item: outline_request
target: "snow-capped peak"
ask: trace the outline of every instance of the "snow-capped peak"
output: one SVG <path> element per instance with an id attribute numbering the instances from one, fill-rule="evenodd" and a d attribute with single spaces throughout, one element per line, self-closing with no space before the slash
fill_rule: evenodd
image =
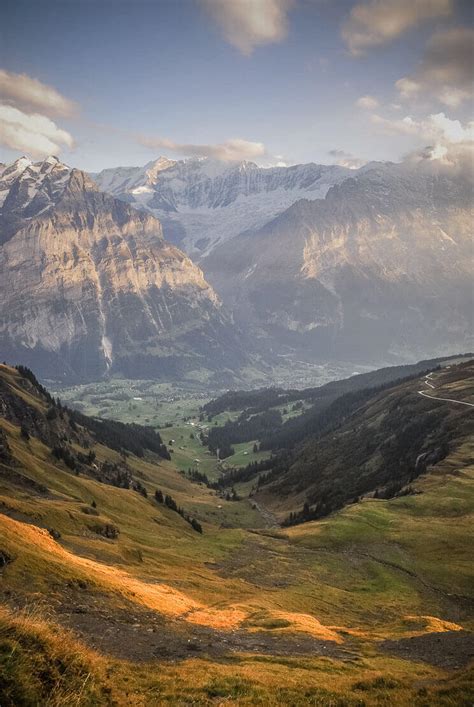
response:
<path id="1" fill-rule="evenodd" d="M 32 164 L 32 161 L 28 158 L 25 156 L 23 156 L 19 158 L 10 166 L 18 171 L 24 170 L 25 169 Z"/>
<path id="2" fill-rule="evenodd" d="M 154 182 L 158 176 L 161 171 L 168 169 L 173 166 L 176 162 L 165 157 L 160 157 L 156 160 L 148 163 L 144 168 L 147 177 L 150 182 Z"/>
<path id="3" fill-rule="evenodd" d="M 14 179 L 26 169 L 32 165 L 31 159 L 30 161 L 26 156 L 22 156 L 10 164 L 4 165 L 0 175 L 2 179 L 6 178 L 7 176 Z"/>
<path id="4" fill-rule="evenodd" d="M 55 156 L 49 156 L 45 160 L 34 163 L 27 157 L 21 157 L 11 164 L 6 166 L 0 174 L 0 207 L 7 206 L 10 211 L 18 213 L 23 212 L 28 208 L 29 217 L 44 211 L 54 203 L 65 188 L 71 170 Z"/>
<path id="5" fill-rule="evenodd" d="M 100 189 L 150 212 L 162 221 L 166 238 L 183 247 L 195 257 L 205 255 L 219 242 L 233 237 L 246 230 L 259 228 L 301 198 L 312 199 L 323 198 L 330 187 L 354 173 L 343 167 L 312 164 L 262 168 L 250 161 L 224 161 L 213 158 L 197 157 L 176 161 L 161 157 L 141 168 L 122 168 L 105 170 L 94 177 Z"/>

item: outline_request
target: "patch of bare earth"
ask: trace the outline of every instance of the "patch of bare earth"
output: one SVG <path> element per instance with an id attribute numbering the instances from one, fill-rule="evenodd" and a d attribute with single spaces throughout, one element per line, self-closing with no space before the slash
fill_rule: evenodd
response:
<path id="1" fill-rule="evenodd" d="M 104 654 L 134 661 L 162 660 L 177 661 L 198 655 L 224 659 L 226 655 L 234 653 L 251 653 L 281 656 L 324 656 L 351 659 L 351 654 L 335 642 L 316 639 L 304 633 L 276 635 L 265 632 L 247 632 L 241 629 L 233 631 L 220 631 L 199 625 L 190 625 L 181 619 L 169 620 L 154 612 L 137 611 L 135 607 L 111 610 L 110 606 L 90 607 L 80 605 L 73 608 L 63 608 L 57 615 L 60 622 L 74 630 L 86 644 Z"/>
<path id="2" fill-rule="evenodd" d="M 444 631 L 440 633 L 432 632 L 417 636 L 395 640 L 388 640 L 381 643 L 381 648 L 385 651 L 399 656 L 406 659 L 425 662 L 438 667 L 457 669 L 464 667 L 474 658 L 474 634 L 466 631 Z"/>

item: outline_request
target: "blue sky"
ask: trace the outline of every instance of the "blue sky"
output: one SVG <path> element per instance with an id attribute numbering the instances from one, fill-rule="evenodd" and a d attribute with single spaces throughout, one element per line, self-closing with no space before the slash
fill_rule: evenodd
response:
<path id="1" fill-rule="evenodd" d="M 472 90 L 466 77 L 467 46 L 472 37 L 470 3 L 453 0 L 133 0 L 4 0 L 1 12 L 0 88 L 4 105 L 0 107 L 0 161 L 10 161 L 25 152 L 39 159 L 51 143 L 67 163 L 93 171 L 109 166 L 142 164 L 162 154 L 175 158 L 196 154 L 252 159 L 261 164 L 309 162 L 358 164 L 371 159 L 397 160 L 425 144 L 468 139 L 468 121 L 472 119 Z"/>

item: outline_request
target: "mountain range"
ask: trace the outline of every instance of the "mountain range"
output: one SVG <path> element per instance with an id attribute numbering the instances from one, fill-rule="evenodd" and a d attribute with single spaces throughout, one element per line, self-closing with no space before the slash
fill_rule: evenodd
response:
<path id="1" fill-rule="evenodd" d="M 245 233 L 217 247 L 201 264 L 208 279 L 237 317 L 276 350 L 297 351 L 299 358 L 312 359 L 394 362 L 470 349 L 472 330 L 472 218 L 472 184 L 461 174 L 419 166 L 380 164 L 358 173 L 331 188 L 324 199 L 300 200 L 259 230 Z"/>
<path id="2" fill-rule="evenodd" d="M 227 384 L 249 363 L 268 373 L 268 363 L 299 361 L 312 364 L 334 361 L 383 365 L 472 349 L 472 175 L 429 162 L 371 163 L 357 170 L 312 164 L 262 169 L 251 162 L 229 163 L 206 159 L 174 161 L 161 158 L 141 168 L 115 168 L 90 176 L 51 157 L 35 164 L 25 157 L 0 169 L 0 347 L 3 358 L 34 366 L 42 376 L 89 380 L 117 372 L 127 377 L 160 378 L 190 375 Z"/>
<path id="3" fill-rule="evenodd" d="M 43 376 L 73 379 L 92 379 L 118 371 L 130 377 L 172 377 L 191 369 L 221 370 L 238 367 L 244 358 L 229 317 L 224 314 L 219 298 L 203 277 L 201 270 L 180 250 L 163 240 L 161 224 L 154 217 L 100 191 L 87 175 L 52 158 L 34 164 L 24 157 L 0 172 L 0 298 L 1 304 L 0 347 L 4 358 L 35 366 Z"/>
<path id="4" fill-rule="evenodd" d="M 250 162 L 229 165 L 201 158 L 175 162 L 161 158 L 141 168 L 106 170 L 93 177 L 101 188 L 160 217 L 166 238 L 179 243 L 198 263 L 239 324 L 265 352 L 313 360 L 371 361 L 381 364 L 470 349 L 472 329 L 472 174 L 426 160 L 395 163 L 370 163 L 357 170 L 311 164 L 288 167 L 261 168 Z"/>
<path id="5" fill-rule="evenodd" d="M 137 207 L 151 212 L 162 222 L 167 239 L 186 250 L 194 260 L 199 260 L 218 245 L 249 229 L 258 229 L 301 198 L 315 199 L 324 197 L 331 186 L 349 176 L 351 171 L 344 167 L 307 164 L 284 167 L 261 168 L 254 163 L 247 161 L 229 163 L 213 159 L 203 158 L 174 161 L 162 157 L 139 168 L 125 168 L 107 169 L 91 175 L 101 189 Z"/>

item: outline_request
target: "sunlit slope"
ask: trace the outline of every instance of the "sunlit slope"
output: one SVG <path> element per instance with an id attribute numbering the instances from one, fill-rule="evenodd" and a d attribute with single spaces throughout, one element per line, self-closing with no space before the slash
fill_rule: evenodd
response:
<path id="1" fill-rule="evenodd" d="M 469 529 L 472 525 L 474 448 L 469 440 L 416 480 L 414 495 L 388 500 L 367 498 L 326 519 L 286 529 L 249 531 L 248 526 L 264 522 L 246 501 L 227 502 L 208 489 L 184 478 L 171 462 L 148 453 L 142 458 L 129 454 L 126 462 L 149 495 L 103 483 L 84 473 L 77 474 L 51 455 L 51 447 L 32 435 L 26 440 L 18 424 L 1 416 L 0 509 L 0 596 L 6 610 L 0 617 L 0 634 L 22 659 L 17 675 L 44 674 L 35 656 L 62 654 L 68 667 L 72 659 L 71 686 L 76 700 L 80 681 L 91 672 L 91 694 L 98 704 L 146 704 L 177 703 L 218 704 L 223 700 L 234 704 L 362 704 L 458 704 L 467 691 L 465 633 L 472 625 L 472 578 L 469 562 Z M 49 407 L 14 369 L 1 367 L 0 374 L 9 394 L 46 415 Z M 46 627 L 34 617 L 17 626 L 11 612 L 34 606 L 46 615 L 51 626 L 69 627 L 81 643 L 61 642 L 61 627 L 54 642 Z M 202 522 L 203 534 L 196 533 L 182 517 L 153 499 L 157 487 Z M 94 443 L 97 465 L 123 458 L 118 452 Z M 38 634 L 44 648 L 26 650 Z M 63 429 L 62 434 L 81 436 L 81 431 Z M 414 641 L 404 653 L 404 639 Z M 0 664 L 11 672 L 12 661 Z M 78 650 L 84 662 L 75 663 Z M 10 400 L 2 387 L 2 401 Z"/>

